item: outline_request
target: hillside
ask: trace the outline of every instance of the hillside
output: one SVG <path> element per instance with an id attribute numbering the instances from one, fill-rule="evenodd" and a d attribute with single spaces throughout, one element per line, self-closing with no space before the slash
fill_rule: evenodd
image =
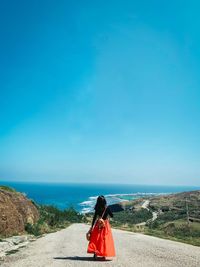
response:
<path id="1" fill-rule="evenodd" d="M 2 186 L 0 186 L 0 236 L 3 237 L 10 236 L 16 234 L 20 234 L 24 233 L 25 229 L 25 227 L 27 223 L 32 224 L 36 223 L 39 218 L 39 214 L 37 209 L 35 205 L 21 193 L 17 192 L 13 189 L 8 187 Z"/>
<path id="2" fill-rule="evenodd" d="M 136 200 L 117 204 L 123 209 L 123 211 L 116 213 L 112 223 L 113 226 L 118 228 L 125 229 L 133 231 L 139 231 L 144 233 L 189 243 L 200 246 L 200 191 L 193 191 L 189 192 L 185 192 L 174 194 L 167 195 L 163 195 L 155 197 L 140 199 Z"/>
<path id="3" fill-rule="evenodd" d="M 187 215 L 187 209 L 189 217 L 194 218 L 200 219 L 200 191 L 191 191 L 189 192 L 184 192 L 176 194 L 171 194 L 169 195 L 156 197 L 151 199 L 151 203 L 150 203 L 149 207 L 154 210 L 159 210 L 162 212 L 166 212 L 170 211 L 180 215 L 182 214 L 183 216 L 181 217 L 185 217 L 184 215 Z"/>

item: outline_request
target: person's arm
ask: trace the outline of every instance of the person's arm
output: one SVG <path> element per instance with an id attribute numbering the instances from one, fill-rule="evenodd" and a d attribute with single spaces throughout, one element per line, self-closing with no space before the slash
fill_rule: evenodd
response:
<path id="1" fill-rule="evenodd" d="M 97 215 L 96 210 L 93 217 L 91 228 L 90 226 L 89 232 L 91 232 L 97 217 Z"/>
<path id="2" fill-rule="evenodd" d="M 93 227 L 97 217 L 97 212 L 95 211 L 92 222 L 92 226 L 90 227 Z"/>

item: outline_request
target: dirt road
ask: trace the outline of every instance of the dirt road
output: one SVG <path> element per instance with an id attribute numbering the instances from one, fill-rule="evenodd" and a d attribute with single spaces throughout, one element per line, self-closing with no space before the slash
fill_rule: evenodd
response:
<path id="1" fill-rule="evenodd" d="M 4 267 L 51 267 L 77 266 L 88 267 L 93 266 L 138 267 L 177 267 L 181 266 L 188 267 L 200 267 L 200 248 L 185 244 L 157 238 L 119 230 L 113 230 L 115 244 L 117 257 L 111 261 L 104 262 L 100 261 L 97 262 L 93 261 L 91 256 L 86 253 L 87 242 L 85 238 L 85 234 L 89 227 L 89 226 L 82 224 L 74 224 L 66 229 L 50 234 L 38 239 L 37 241 L 30 243 L 28 247 L 21 250 L 15 254 L 11 255 L 3 262 L 0 265 Z"/>

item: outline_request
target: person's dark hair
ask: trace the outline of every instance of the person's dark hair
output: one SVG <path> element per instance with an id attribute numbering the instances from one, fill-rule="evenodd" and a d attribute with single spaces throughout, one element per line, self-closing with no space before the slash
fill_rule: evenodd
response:
<path id="1" fill-rule="evenodd" d="M 97 213 L 99 213 L 103 212 L 103 211 L 105 208 L 107 203 L 105 197 L 102 195 L 98 197 L 97 200 L 96 204 L 94 208 Z"/>

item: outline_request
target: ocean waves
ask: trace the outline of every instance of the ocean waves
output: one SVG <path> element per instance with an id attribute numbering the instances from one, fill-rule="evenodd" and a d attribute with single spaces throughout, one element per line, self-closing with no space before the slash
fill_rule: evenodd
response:
<path id="1" fill-rule="evenodd" d="M 136 192 L 138 193 L 120 194 L 109 194 L 105 195 L 106 200 L 108 205 L 110 205 L 126 201 L 128 201 L 140 198 L 166 194 L 167 193 L 150 193 Z M 81 213 L 88 213 L 93 212 L 96 201 L 98 196 L 90 196 L 88 199 L 80 203 L 79 202 L 79 206 L 81 207 Z"/>

